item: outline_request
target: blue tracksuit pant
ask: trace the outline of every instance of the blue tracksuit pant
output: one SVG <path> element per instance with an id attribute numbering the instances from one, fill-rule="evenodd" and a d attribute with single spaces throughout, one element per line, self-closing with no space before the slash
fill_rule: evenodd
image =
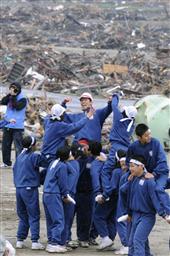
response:
<path id="1" fill-rule="evenodd" d="M 19 222 L 17 234 L 17 240 L 22 241 L 27 238 L 28 232 L 30 227 L 30 229 L 32 242 L 36 242 L 39 238 L 39 229 L 40 231 L 39 222 L 40 218 L 39 199 L 38 189 L 37 187 L 35 188 L 28 187 L 24 188 L 16 188 L 16 199 L 17 213 L 19 218 Z"/>
<path id="2" fill-rule="evenodd" d="M 102 238 L 103 238 L 109 235 L 110 239 L 114 240 L 116 235 L 116 208 L 117 200 L 116 196 L 111 196 L 110 200 L 106 202 L 103 204 L 97 204 L 95 209 L 94 218 L 94 223 L 98 233 Z"/>
<path id="3" fill-rule="evenodd" d="M 169 195 L 165 192 L 165 190 L 167 183 L 168 175 L 161 175 L 158 179 L 154 180 L 156 181 L 156 189 L 157 195 L 165 210 L 167 215 L 170 215 L 170 199 Z"/>
<path id="4" fill-rule="evenodd" d="M 64 229 L 64 216 L 63 203 L 60 194 L 56 194 L 44 193 L 43 196 L 43 201 L 46 218 L 47 231 L 48 243 L 52 244 L 53 245 L 62 244 L 61 241 L 61 235 Z"/>
<path id="5" fill-rule="evenodd" d="M 64 245 L 69 241 L 70 241 L 71 231 L 71 229 L 75 213 L 75 205 L 71 203 L 65 204 L 64 202 L 63 206 L 64 210 L 64 214 L 65 224 L 64 229 L 62 233 L 61 240 L 61 244 Z M 74 198 L 74 196 L 72 193 L 72 198 Z"/>
<path id="6" fill-rule="evenodd" d="M 132 219 L 132 225 L 129 240 L 129 256 L 151 256 L 150 251 L 148 237 L 155 223 L 156 217 L 155 218 L 155 214 L 150 213 L 144 214 L 146 213 L 133 212 Z"/>
<path id="7" fill-rule="evenodd" d="M 116 225 L 117 225 L 116 229 L 117 227 L 117 231 L 122 245 L 126 247 L 127 245 L 128 247 L 128 237 L 127 233 L 128 235 L 128 231 L 127 227 L 128 229 L 127 224 L 127 222 L 120 222 L 118 223 L 117 221 Z"/>
<path id="8" fill-rule="evenodd" d="M 128 225 L 127 221 L 123 221 L 125 222 L 121 222 L 117 223 L 119 222 L 116 223 L 117 227 L 117 231 L 122 245 L 124 246 L 128 246 Z M 120 195 L 118 199 L 117 208 L 116 218 L 117 220 L 120 216 L 124 215 L 123 205 L 121 199 Z"/>

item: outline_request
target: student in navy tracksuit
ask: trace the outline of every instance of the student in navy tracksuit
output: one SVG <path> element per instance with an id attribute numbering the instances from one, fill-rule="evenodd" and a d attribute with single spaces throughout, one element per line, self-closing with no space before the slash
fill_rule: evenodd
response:
<path id="1" fill-rule="evenodd" d="M 148 237 L 155 223 L 156 212 L 161 216 L 165 218 L 166 214 L 159 202 L 155 188 L 156 184 L 153 178 L 149 179 L 145 179 L 145 168 L 144 163 L 145 161 L 143 157 L 135 155 L 130 159 L 130 163 L 129 167 L 131 172 L 131 179 L 126 182 L 125 184 L 120 187 L 120 189 L 122 196 L 125 195 L 125 201 L 128 193 L 128 213 L 132 221 L 132 225 L 129 240 L 129 256 L 151 256 L 149 246 Z"/>
<path id="2" fill-rule="evenodd" d="M 66 161 L 68 176 L 68 187 L 69 193 L 73 199 L 75 199 L 76 189 L 79 176 L 80 172 L 80 167 L 78 162 L 78 158 L 83 154 L 81 145 L 75 144 L 71 146 L 71 154 L 67 162 Z M 73 204 L 64 204 L 64 211 L 65 221 L 65 225 L 64 229 L 62 233 L 62 244 L 68 244 L 71 239 L 71 229 L 74 217 L 75 211 L 75 205 Z"/>
<path id="3" fill-rule="evenodd" d="M 98 203 L 95 210 L 94 217 L 94 222 L 97 230 L 102 239 L 98 249 L 102 250 L 112 245 L 116 235 L 116 229 L 117 225 L 116 221 L 117 203 L 118 196 L 119 184 L 120 179 L 123 172 L 121 168 L 120 167 L 120 161 L 117 160 L 117 163 L 115 169 L 113 170 L 111 180 L 109 181 L 111 190 L 107 193 L 111 196 L 107 199 L 103 196 L 102 185 L 102 178 L 100 175 L 100 192 L 98 189 L 98 195 L 96 196 L 96 200 Z M 119 225 L 119 233 L 121 236 L 124 246 L 128 247 L 127 246 L 126 235 L 126 226 L 124 229 L 124 225 L 121 225 L 121 228 Z M 120 156 L 125 156 L 125 152 L 121 150 L 120 149 L 117 153 L 117 157 Z M 94 166 L 94 169 L 93 174 L 97 173 L 97 166 Z M 94 179 L 95 180 L 93 181 L 98 180 L 97 175 Z M 100 171 L 100 173 L 102 169 L 101 167 Z M 92 165 L 95 162 L 93 161 Z"/>
<path id="4" fill-rule="evenodd" d="M 125 181 L 127 181 L 127 168 L 128 170 L 126 163 L 126 152 L 122 150 L 118 150 L 116 153 L 116 167 L 113 171 L 112 173 L 111 184 L 113 184 L 112 187 L 116 189 L 114 189 L 118 194 L 118 198 L 116 214 L 116 219 L 117 219 L 125 213 L 124 211 L 124 207 L 122 204 L 121 199 L 119 195 L 119 189 L 122 184 L 124 184 Z M 124 255 L 128 254 L 128 227 L 127 222 L 116 222 L 117 230 L 122 246 L 121 247 L 119 250 L 114 251 L 115 254 L 119 254 Z"/>
<path id="5" fill-rule="evenodd" d="M 97 230 L 97 231 L 101 238 L 101 241 L 98 247 L 99 250 L 102 250 L 112 245 L 113 243 L 113 239 L 115 238 L 116 232 L 115 228 L 114 211 L 112 212 L 113 207 L 114 209 L 114 204 L 112 200 L 108 201 L 110 202 L 105 202 L 104 198 L 102 196 L 101 174 L 101 171 L 106 160 L 106 156 L 101 152 L 102 148 L 101 143 L 95 141 L 91 141 L 89 146 L 89 150 L 91 154 L 95 157 L 94 161 L 91 164 L 90 173 L 92 178 L 93 196 L 94 197 L 96 202 L 97 202 L 94 209 L 94 214 L 93 218 L 94 224 Z"/>
<path id="6" fill-rule="evenodd" d="M 113 122 L 112 127 L 110 133 L 110 137 L 111 149 L 110 149 L 108 158 L 103 168 L 102 175 L 103 177 L 104 175 L 104 182 L 106 179 L 106 183 L 109 184 L 110 176 L 111 178 L 111 173 L 114 168 L 114 166 L 116 162 L 115 155 L 116 151 L 117 151 L 121 149 L 125 151 L 127 151 L 128 147 L 130 144 L 130 140 L 134 130 L 135 115 L 136 117 L 137 112 L 136 108 L 133 106 L 125 106 L 121 112 L 118 105 L 119 103 L 119 96 L 118 94 L 114 94 L 112 100 L 113 120 Z M 107 193 L 105 196 L 108 197 Z"/>
<path id="7" fill-rule="evenodd" d="M 87 92 L 84 92 L 79 98 L 82 110 L 83 111 L 79 113 L 69 114 L 65 113 L 64 118 L 65 121 L 70 123 L 79 121 L 83 117 L 87 116 L 88 113 L 91 109 L 94 113 L 88 121 L 84 127 L 75 133 L 75 135 L 74 142 L 78 142 L 79 140 L 83 138 L 89 140 L 87 141 L 94 140 L 100 142 L 101 140 L 101 132 L 104 122 L 106 119 L 111 113 L 112 111 L 110 98 L 107 105 L 107 106 L 103 108 L 94 110 L 93 105 L 93 98 L 91 94 Z M 67 99 L 61 104 L 65 107 L 66 107 Z"/>
<path id="8" fill-rule="evenodd" d="M 63 121 L 65 109 L 61 105 L 57 104 L 56 104 L 52 107 L 51 111 L 51 115 L 47 117 L 44 124 L 45 130 L 43 139 L 43 143 L 41 151 L 43 155 L 47 158 L 48 163 L 52 162 L 50 161 L 54 159 L 55 159 L 56 155 L 55 156 L 57 149 L 58 149 L 66 144 L 65 138 L 68 136 L 73 134 L 77 132 L 85 126 L 92 114 L 92 111 L 89 112 L 87 116 L 83 116 L 76 120 L 76 122 L 71 123 L 67 123 Z"/>
<path id="9" fill-rule="evenodd" d="M 23 138 L 22 144 L 24 149 L 18 156 L 15 163 L 13 168 L 14 182 L 16 189 L 16 193 L 17 213 L 19 218 L 19 222 L 17 234 L 17 241 L 16 248 L 23 248 L 24 246 L 23 241 L 27 238 L 29 229 L 31 231 L 32 249 L 44 249 L 41 243 L 38 242 L 40 229 L 39 224 L 40 216 L 38 187 L 40 186 L 40 179 L 39 166 L 46 167 L 45 160 L 40 154 L 34 152 L 35 148 L 35 144 L 36 142 L 35 137 L 27 136 Z"/>
<path id="10" fill-rule="evenodd" d="M 63 201 L 67 204 L 74 200 L 70 197 L 68 187 L 68 179 L 67 166 L 65 162 L 69 159 L 70 151 L 70 147 L 63 147 L 58 150 L 56 155 L 57 159 L 52 161 L 48 168 L 44 184 L 43 195 L 43 201 L 46 218 L 47 230 L 48 244 L 46 248 L 47 252 L 60 252 L 62 253 L 68 251 L 62 244 L 61 238 L 65 223 L 64 222 L 64 216 Z"/>
<path id="11" fill-rule="evenodd" d="M 169 173 L 169 170 L 165 153 L 160 143 L 157 139 L 151 137 L 151 132 L 148 126 L 144 124 L 138 124 L 136 128 L 135 132 L 137 136 L 137 140 L 129 146 L 127 154 L 127 165 L 129 162 L 130 157 L 135 154 L 142 155 L 146 161 L 146 165 L 147 173 L 145 174 L 145 178 L 155 178 L 156 184 L 157 184 L 156 189 L 157 194 L 159 199 L 165 210 L 167 215 L 170 215 L 170 201 L 169 196 L 165 191 L 165 189 Z"/>

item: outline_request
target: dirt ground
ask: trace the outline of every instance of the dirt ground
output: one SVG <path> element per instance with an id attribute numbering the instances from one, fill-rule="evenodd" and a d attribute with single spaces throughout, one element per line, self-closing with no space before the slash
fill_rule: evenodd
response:
<path id="1" fill-rule="evenodd" d="M 18 220 L 16 213 L 15 200 L 15 189 L 13 183 L 12 169 L 0 169 L 0 234 L 5 235 L 7 239 L 11 241 L 14 246 L 16 241 L 16 232 L 17 228 Z M 157 221 L 155 226 L 150 236 L 150 244 L 152 252 L 154 256 L 169 256 L 169 246 L 170 226 L 164 220 L 157 216 Z M 87 249 L 79 248 L 68 253 L 65 254 L 69 256 L 76 255 L 82 256 L 85 255 L 91 255 L 96 256 L 100 254 L 107 255 L 114 255 L 114 251 L 97 252 L 94 246 Z M 29 255 L 31 256 L 35 255 L 39 256 L 48 255 L 48 253 L 44 251 L 31 251 L 30 247 L 31 243 L 29 237 L 26 242 L 27 248 L 22 250 L 17 250 L 17 256 L 25 256 Z M 46 244 L 46 229 L 43 209 L 41 203 L 41 240 L 44 245 Z M 114 244 L 114 248 L 119 248 L 120 246 L 119 238 L 117 236 Z M 74 223 L 73 228 L 73 239 L 76 239 L 76 233 L 75 235 L 76 227 Z M 42 188 L 40 188 L 40 202 L 42 197 Z"/>

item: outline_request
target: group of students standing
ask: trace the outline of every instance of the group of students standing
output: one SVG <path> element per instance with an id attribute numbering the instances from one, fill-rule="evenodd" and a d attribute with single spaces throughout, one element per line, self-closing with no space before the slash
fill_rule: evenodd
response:
<path id="1" fill-rule="evenodd" d="M 97 249 L 104 250 L 112 246 L 117 232 L 120 238 L 123 247 L 114 254 L 123 254 L 131 256 L 151 256 L 148 239 L 149 234 L 154 226 L 156 212 L 170 223 L 170 199 L 165 190 L 168 186 L 168 177 L 169 171 L 165 153 L 159 141 L 151 137 L 151 133 L 146 124 L 138 124 L 135 129 L 135 118 L 137 111 L 134 106 L 127 106 L 119 110 L 119 95 L 115 94 L 110 98 L 106 107 L 94 110 L 93 105 L 93 99 L 90 93 L 85 92 L 80 97 L 82 112 L 73 114 L 67 112 L 67 99 L 61 104 L 55 104 L 51 109 L 51 113 L 44 119 L 44 134 L 40 153 L 35 152 L 36 138 L 29 136 L 25 136 L 22 141 L 22 151 L 17 157 L 13 167 L 14 181 L 16 188 L 16 194 L 17 212 L 19 219 L 16 248 L 23 248 L 26 237 L 27 239 L 29 228 L 31 232 L 32 250 L 45 249 L 39 241 L 40 225 L 39 227 L 40 214 L 38 188 L 43 183 L 43 202 L 46 219 L 47 231 L 47 241 L 46 251 L 52 253 L 63 253 L 78 245 L 82 247 L 88 248 L 90 244 L 96 245 L 96 239 L 99 235 L 101 239 Z M 110 142 L 111 146 L 108 157 L 103 153 L 101 142 L 101 130 L 106 118 L 112 113 L 113 111 L 113 122 L 110 134 Z M 76 221 L 78 244 L 71 240 L 71 227 L 76 213 Z M 9 112 L 14 114 L 18 111 L 23 116 L 23 109 L 17 110 L 7 101 L 7 117 Z M 67 145 L 66 137 L 74 134 L 73 145 Z M 134 129 L 137 137 L 136 141 L 131 143 L 131 139 Z M 20 91 L 15 97 L 15 101 L 20 101 Z M 10 118 L 16 118 L 11 113 Z M 17 124 L 17 120 L 12 125 Z"/>

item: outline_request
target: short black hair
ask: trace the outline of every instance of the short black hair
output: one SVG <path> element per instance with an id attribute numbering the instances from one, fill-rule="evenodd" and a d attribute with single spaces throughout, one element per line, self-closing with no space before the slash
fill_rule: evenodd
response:
<path id="1" fill-rule="evenodd" d="M 142 123 L 141 123 L 137 125 L 135 131 L 136 135 L 140 137 L 143 136 L 144 133 L 149 130 L 149 128 L 146 124 Z"/>
<path id="2" fill-rule="evenodd" d="M 125 157 L 126 157 L 126 151 L 125 151 L 121 149 L 120 148 L 117 152 L 117 157 L 118 155 L 119 159 Z"/>
<path id="3" fill-rule="evenodd" d="M 56 157 L 60 159 L 60 161 L 64 162 L 64 161 L 68 160 L 68 159 L 70 155 L 70 147 L 69 146 L 65 146 L 60 148 L 59 148 L 56 153 Z"/>
<path id="4" fill-rule="evenodd" d="M 36 144 L 36 138 L 32 136 L 24 136 L 22 140 L 22 144 L 23 148 L 30 148 Z"/>
<path id="5" fill-rule="evenodd" d="M 71 152 L 74 158 L 76 159 L 83 156 L 84 155 L 83 151 L 84 153 L 83 148 L 80 144 L 76 143 L 75 143 L 73 144 L 72 144 L 71 148 Z"/>
<path id="6" fill-rule="evenodd" d="M 133 155 L 129 158 L 132 159 L 137 160 L 138 161 L 145 165 L 146 165 L 146 161 L 144 157 L 145 156 L 139 155 Z"/>
<path id="7" fill-rule="evenodd" d="M 90 141 L 89 144 L 89 150 L 93 156 L 99 156 L 102 150 L 102 146 L 100 142 L 96 141 Z"/>
<path id="8" fill-rule="evenodd" d="M 21 84 L 17 81 L 15 81 L 11 83 L 9 87 L 9 88 L 14 87 L 15 87 L 18 93 L 22 92 L 21 91 Z"/>

